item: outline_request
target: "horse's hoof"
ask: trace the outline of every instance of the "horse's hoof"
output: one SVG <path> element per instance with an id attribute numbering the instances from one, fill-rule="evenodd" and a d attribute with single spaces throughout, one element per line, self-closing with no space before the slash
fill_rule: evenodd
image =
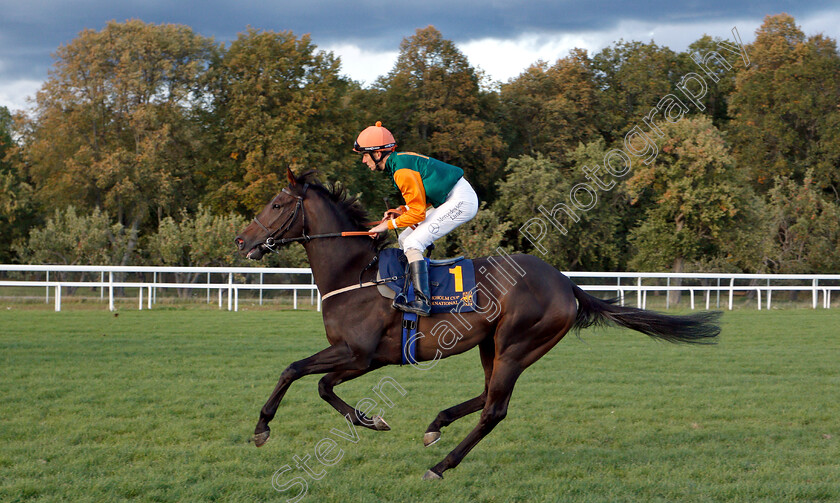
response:
<path id="1" fill-rule="evenodd" d="M 443 479 L 442 475 L 440 475 L 434 472 L 430 469 L 423 475 L 422 479 L 425 480 L 438 480 Z"/>
<path id="2" fill-rule="evenodd" d="M 424 446 L 427 447 L 435 443 L 440 440 L 441 436 L 441 432 L 426 432 L 423 438 Z"/>
<path id="3" fill-rule="evenodd" d="M 390 427 L 386 421 L 380 416 L 377 415 L 372 417 L 374 429 L 378 431 L 390 431 Z"/>
<path id="4" fill-rule="evenodd" d="M 269 440 L 270 436 L 270 431 L 266 431 L 261 433 L 257 434 L 253 437 L 254 444 L 258 447 L 262 446 Z"/>

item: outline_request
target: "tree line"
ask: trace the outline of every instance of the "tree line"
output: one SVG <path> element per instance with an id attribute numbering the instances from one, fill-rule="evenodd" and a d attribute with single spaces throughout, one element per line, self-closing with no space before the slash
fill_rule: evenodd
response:
<path id="1" fill-rule="evenodd" d="M 388 178 L 365 169 L 350 148 L 357 132 L 379 120 L 395 134 L 401 150 L 419 152 L 462 167 L 483 201 L 478 217 L 438 243 L 437 255 L 484 255 L 499 247 L 537 254 L 560 269 L 751 272 L 838 272 L 840 261 L 840 59 L 835 40 L 820 34 L 807 36 L 787 14 L 766 17 L 753 42 L 733 51 L 734 41 L 704 35 L 680 53 L 652 42 L 618 41 L 591 56 L 581 48 L 554 62 L 538 61 L 505 83 L 492 82 L 432 25 L 403 39 L 395 66 L 367 87 L 342 75 L 340 59 L 316 47 L 307 35 L 248 29 L 229 44 L 218 44 L 182 25 L 156 25 L 133 20 L 83 32 L 56 51 L 54 67 L 26 113 L 0 109 L 0 262 L 199 265 L 238 264 L 231 237 L 282 185 L 286 166 L 298 171 L 316 168 L 320 178 L 342 184 L 376 216 L 400 199 Z M 599 178 L 619 150 L 632 161 L 633 169 L 610 179 Z M 272 258 L 274 265 L 305 266 L 305 257 L 296 246 Z"/>

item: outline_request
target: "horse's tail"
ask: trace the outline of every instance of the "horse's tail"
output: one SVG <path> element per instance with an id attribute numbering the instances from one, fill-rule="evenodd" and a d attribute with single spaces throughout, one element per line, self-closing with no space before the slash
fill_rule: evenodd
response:
<path id="1" fill-rule="evenodd" d="M 705 312 L 682 316 L 668 315 L 646 310 L 615 305 L 617 299 L 602 300 L 586 293 L 576 285 L 571 284 L 578 303 L 578 309 L 574 329 L 578 330 L 591 326 L 614 324 L 640 332 L 652 337 L 674 343 L 700 343 L 713 344 L 720 331 L 719 322 L 721 312 Z"/>

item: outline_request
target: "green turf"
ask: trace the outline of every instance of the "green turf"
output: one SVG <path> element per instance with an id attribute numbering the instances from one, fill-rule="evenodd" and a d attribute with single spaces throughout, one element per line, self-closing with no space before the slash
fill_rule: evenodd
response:
<path id="1" fill-rule="evenodd" d="M 393 431 L 380 433 L 359 428 L 357 444 L 341 438 L 330 430 L 348 430 L 343 418 L 317 396 L 317 376 L 306 377 L 291 387 L 272 425 L 272 440 L 259 450 L 249 443 L 259 410 L 285 366 L 326 346 L 319 312 L 265 311 L 238 312 L 168 308 L 120 313 L 86 310 L 57 313 L 13 307 L 0 312 L 0 501 L 284 501 L 297 494 L 298 486 L 281 493 L 272 486 L 272 475 L 287 464 L 294 469 L 275 478 L 278 487 L 300 475 L 309 484 L 303 502 L 628 501 L 840 501 L 840 312 L 819 310 L 726 312 L 721 343 L 714 347 L 672 346 L 626 330 L 584 331 L 582 341 L 571 335 L 524 374 L 517 385 L 507 418 L 444 481 L 426 482 L 419 479 L 469 432 L 478 418 L 470 415 L 444 430 L 441 442 L 424 449 L 421 436 L 438 411 L 479 393 L 483 383 L 476 351 L 441 362 L 430 372 L 392 366 L 336 388 L 349 403 L 376 396 L 370 388 L 389 375 L 408 391 L 404 397 L 392 392 L 394 406 L 384 411 Z M 333 438 L 343 457 L 330 467 L 309 459 L 319 481 L 295 468 L 294 457 L 312 456 L 323 438 Z"/>

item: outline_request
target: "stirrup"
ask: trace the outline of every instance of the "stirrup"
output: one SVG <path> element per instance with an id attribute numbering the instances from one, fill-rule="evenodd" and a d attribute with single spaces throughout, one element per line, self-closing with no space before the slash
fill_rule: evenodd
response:
<path id="1" fill-rule="evenodd" d="M 401 293 L 396 295 L 392 302 L 391 307 L 396 310 L 404 312 L 416 314 L 419 316 L 429 316 L 431 308 L 430 304 L 419 299 L 409 302 L 404 294 Z M 413 304 L 419 304 L 417 305 L 411 305 Z"/>
<path id="2" fill-rule="evenodd" d="M 398 293 L 394 298 L 391 305 L 392 308 L 399 311 L 408 312 L 407 309 L 409 309 L 407 297 L 404 293 Z"/>
<path id="3" fill-rule="evenodd" d="M 400 309 L 406 312 L 416 314 L 416 315 L 425 317 L 430 316 L 430 312 L 431 308 L 428 303 L 424 303 L 416 306 L 407 305 L 405 309 Z"/>

